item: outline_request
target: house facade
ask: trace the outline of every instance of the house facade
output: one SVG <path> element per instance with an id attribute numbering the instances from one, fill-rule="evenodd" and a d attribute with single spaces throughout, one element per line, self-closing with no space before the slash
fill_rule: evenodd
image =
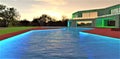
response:
<path id="1" fill-rule="evenodd" d="M 72 19 L 68 21 L 68 27 L 77 27 L 78 25 L 78 23 L 83 22 L 91 22 L 91 25 L 89 26 L 94 27 L 111 28 L 120 28 L 120 4 L 119 4 L 105 8 L 99 9 L 88 10 L 78 11 L 72 14 Z"/>

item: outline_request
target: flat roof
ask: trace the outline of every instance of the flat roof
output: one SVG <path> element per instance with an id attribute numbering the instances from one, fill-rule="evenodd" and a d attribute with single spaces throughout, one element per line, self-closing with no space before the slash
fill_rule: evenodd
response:
<path id="1" fill-rule="evenodd" d="M 97 18 L 92 18 L 90 19 L 78 19 L 68 20 L 71 21 L 92 21 L 96 19 Z"/>

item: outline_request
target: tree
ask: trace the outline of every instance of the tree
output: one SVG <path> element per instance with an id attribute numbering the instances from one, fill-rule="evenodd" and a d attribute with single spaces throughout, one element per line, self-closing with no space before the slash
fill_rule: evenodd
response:
<path id="1" fill-rule="evenodd" d="M 0 27 L 7 27 L 6 22 L 6 20 L 4 20 L 0 19 Z"/>
<path id="2" fill-rule="evenodd" d="M 19 20 L 19 15 L 15 8 L 11 7 L 13 8 L 8 8 L 4 5 L 0 5 L 0 18 L 3 18 L 1 19 L 6 20 L 7 24 L 5 25 L 14 26 L 17 20 L 18 18 Z"/>
<path id="3" fill-rule="evenodd" d="M 46 14 L 43 14 L 40 18 L 40 20 L 46 23 L 48 23 L 50 21 L 54 21 L 56 20 Z"/>
<path id="4" fill-rule="evenodd" d="M 61 26 L 67 26 L 68 19 L 67 16 L 62 16 L 62 22 Z"/>
<path id="5" fill-rule="evenodd" d="M 7 7 L 5 5 L 1 5 L 0 3 L 0 10 L 3 10 Z"/>
<path id="6" fill-rule="evenodd" d="M 47 23 L 51 21 L 55 21 L 56 20 L 51 17 L 45 14 L 43 14 L 43 15 L 37 18 L 34 18 L 32 22 L 32 24 L 33 22 L 35 26 L 35 21 L 38 26 L 38 22 L 40 26 L 44 26 L 48 24 Z"/>
<path id="7" fill-rule="evenodd" d="M 8 25 L 7 20 L 3 19 L 6 17 L 4 17 L 4 13 L 3 12 L 5 11 L 6 7 L 5 5 L 1 5 L 0 3 L 0 26 L 5 27 Z"/>
<path id="8" fill-rule="evenodd" d="M 20 20 L 20 25 L 23 26 L 29 26 L 30 24 L 31 23 L 27 20 L 25 19 L 21 21 Z"/>
<path id="9" fill-rule="evenodd" d="M 63 21 L 67 20 L 67 16 L 62 16 L 62 21 Z"/>
<path id="10" fill-rule="evenodd" d="M 17 13 L 15 8 L 6 8 L 8 9 L 3 12 L 4 18 L 5 19 L 9 22 L 9 26 L 14 26 L 16 21 L 17 21 L 19 14 Z"/>
<path id="11" fill-rule="evenodd" d="M 32 22 L 31 23 L 32 26 L 40 26 L 40 24 L 38 20 L 40 19 L 38 18 L 34 18 Z"/>

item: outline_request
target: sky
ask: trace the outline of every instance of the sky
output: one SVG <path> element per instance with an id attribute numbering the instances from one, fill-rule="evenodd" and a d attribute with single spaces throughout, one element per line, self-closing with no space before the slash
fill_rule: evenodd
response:
<path id="1" fill-rule="evenodd" d="M 17 9 L 17 10 L 21 16 L 20 20 L 21 18 L 21 20 L 25 19 L 29 19 L 27 20 L 32 21 L 33 18 L 39 17 L 43 14 L 47 14 L 56 19 L 59 20 L 63 17 L 61 16 L 65 16 L 70 19 L 72 14 L 73 13 L 77 11 L 83 10 L 96 9 L 108 7 L 113 5 L 120 4 L 120 0 L 0 0 L 0 4 L 3 4 L 9 7 L 13 7 Z"/>

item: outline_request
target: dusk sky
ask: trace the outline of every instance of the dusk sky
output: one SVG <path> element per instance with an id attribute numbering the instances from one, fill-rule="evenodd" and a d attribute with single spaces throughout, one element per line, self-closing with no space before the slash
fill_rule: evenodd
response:
<path id="1" fill-rule="evenodd" d="M 81 10 L 94 9 L 103 8 L 114 5 L 119 4 L 120 4 L 120 0 L 0 0 L 0 4 L 3 4 L 9 7 L 13 7 L 17 9 L 17 10 L 21 16 L 21 19 L 25 19 L 32 20 L 33 18 L 41 16 L 43 14 L 47 14 L 53 17 L 56 17 L 57 20 L 61 19 L 61 16 L 68 16 L 66 17 L 71 18 L 71 14 L 74 12 Z"/>

